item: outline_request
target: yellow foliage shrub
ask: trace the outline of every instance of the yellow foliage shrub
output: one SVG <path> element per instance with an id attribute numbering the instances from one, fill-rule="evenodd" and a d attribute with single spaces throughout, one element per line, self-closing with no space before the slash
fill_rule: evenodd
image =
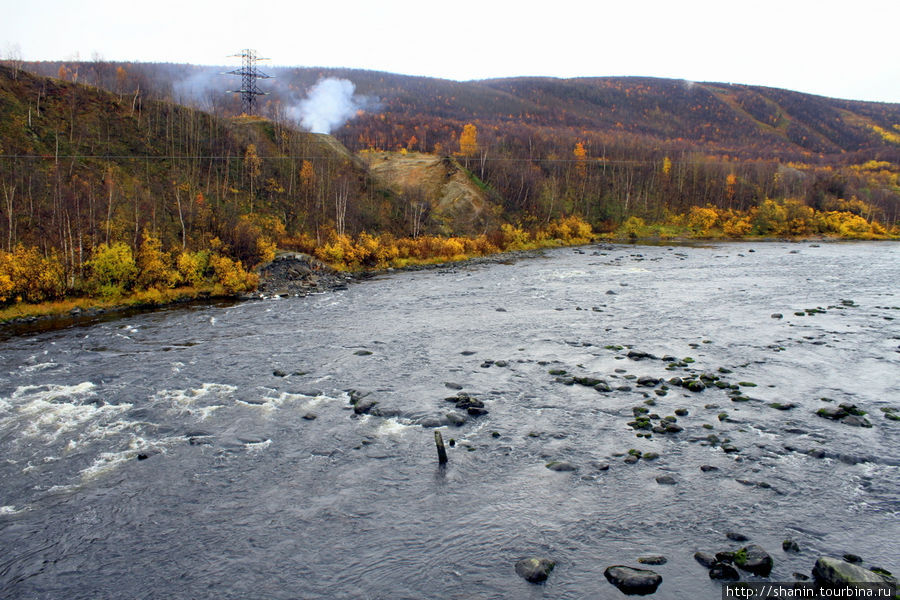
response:
<path id="1" fill-rule="evenodd" d="M 531 240 L 528 232 L 519 227 L 509 224 L 501 224 L 500 248 L 505 251 L 514 250 L 520 250 L 526 248 Z"/>
<path id="2" fill-rule="evenodd" d="M 440 255 L 447 258 L 463 257 L 465 248 L 463 243 L 458 238 L 448 238 L 443 241 Z"/>
<path id="3" fill-rule="evenodd" d="M 284 224 L 275 216 L 252 213 L 240 216 L 233 232 L 232 254 L 249 264 L 254 265 L 271 261 L 274 257 L 278 241 L 287 236 Z"/>
<path id="4" fill-rule="evenodd" d="M 122 242 L 116 242 L 111 245 L 101 244 L 93 250 L 91 259 L 86 263 L 89 274 L 87 284 L 91 291 L 104 297 L 111 297 L 120 295 L 134 284 L 138 271 L 130 246 Z"/>
<path id="5" fill-rule="evenodd" d="M 16 246 L 11 256 L 11 273 L 8 275 L 13 285 L 13 293 L 27 302 L 37 302 L 60 297 L 64 294 L 66 288 L 64 268 L 56 255 L 43 256 L 37 247 L 26 248 L 20 244 Z"/>
<path id="6" fill-rule="evenodd" d="M 277 245 L 275 241 L 265 236 L 260 236 L 257 240 L 257 254 L 261 263 L 271 262 L 276 256 Z"/>
<path id="7" fill-rule="evenodd" d="M 710 230 L 719 218 L 719 213 L 715 207 L 708 205 L 705 207 L 692 206 L 688 218 L 688 227 L 694 235 L 701 236 L 708 235 Z"/>
<path id="8" fill-rule="evenodd" d="M 0 304 L 4 304 L 6 303 L 14 298 L 13 293 L 14 287 L 11 279 L 7 273 L 0 271 Z"/>
<path id="9" fill-rule="evenodd" d="M 209 267 L 210 255 L 210 251 L 200 251 L 193 253 L 185 251 L 180 254 L 176 261 L 177 270 L 179 278 L 179 283 L 194 286 L 198 286 L 205 280 L 207 271 Z"/>
<path id="10" fill-rule="evenodd" d="M 353 244 L 353 263 L 344 262 L 347 266 L 381 267 L 387 266 L 391 261 L 399 256 L 399 251 L 392 236 L 386 235 L 375 237 L 363 231 L 357 238 Z"/>
<path id="11" fill-rule="evenodd" d="M 554 239 L 567 243 L 585 243 L 589 242 L 593 235 L 593 231 L 590 225 L 578 216 L 572 215 L 550 223 L 547 229 L 547 234 Z M 536 241 L 540 241 L 539 236 L 535 236 Z"/>
<path id="12" fill-rule="evenodd" d="M 869 237 L 872 233 L 872 229 L 869 223 L 863 218 L 857 215 L 846 213 L 842 213 L 846 216 L 841 219 L 840 230 L 839 232 L 842 237 L 853 238 L 858 238 Z"/>
<path id="13" fill-rule="evenodd" d="M 335 265 L 349 267 L 357 262 L 352 240 L 349 236 L 335 234 L 329 242 L 316 249 L 315 256 L 325 262 Z"/>
<path id="14" fill-rule="evenodd" d="M 489 241 L 486 235 L 482 235 L 476 238 L 461 238 L 464 245 L 464 253 L 473 256 L 483 256 L 499 252 L 499 249 Z"/>
<path id="15" fill-rule="evenodd" d="M 749 215 L 732 214 L 725 219 L 722 223 L 722 230 L 725 235 L 729 237 L 742 237 L 750 233 L 753 226 Z"/>
<path id="16" fill-rule="evenodd" d="M 0 304 L 4 304 L 15 299 L 15 290 L 12 278 L 12 257 L 8 252 L 0 251 Z"/>
<path id="17" fill-rule="evenodd" d="M 137 257 L 136 264 L 138 269 L 137 284 L 142 289 L 156 288 L 163 289 L 173 287 L 178 279 L 178 273 L 172 268 L 170 256 L 162 250 L 162 245 L 160 240 L 145 231 Z"/>
<path id="18" fill-rule="evenodd" d="M 156 306 L 162 305 L 168 301 L 167 296 L 158 288 L 152 287 L 150 288 L 136 293 L 130 298 L 130 302 L 133 302 L 137 304 Z"/>
<path id="19" fill-rule="evenodd" d="M 815 210 L 810 207 L 797 200 L 788 199 L 783 202 L 786 222 L 784 231 L 777 232 L 793 236 L 808 235 L 813 231 Z"/>
<path id="20" fill-rule="evenodd" d="M 219 255 L 213 255 L 210 259 L 210 265 L 217 283 L 222 286 L 225 292 L 230 294 L 248 291 L 255 288 L 258 284 L 258 277 L 256 274 L 246 271 L 239 260 L 235 260 Z"/>
<path id="21" fill-rule="evenodd" d="M 754 218 L 754 226 L 758 233 L 765 235 L 768 234 L 778 234 L 785 231 L 787 222 L 787 212 L 784 207 L 775 201 L 767 198 L 757 209 Z"/>
<path id="22" fill-rule="evenodd" d="M 627 219 L 619 228 L 619 233 L 630 238 L 637 238 L 641 236 L 646 229 L 646 225 L 645 220 L 639 217 L 633 216 Z"/>

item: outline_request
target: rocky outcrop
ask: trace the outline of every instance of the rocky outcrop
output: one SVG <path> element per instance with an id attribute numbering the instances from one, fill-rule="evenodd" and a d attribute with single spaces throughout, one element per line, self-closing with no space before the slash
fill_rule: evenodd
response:
<path id="1" fill-rule="evenodd" d="M 274 260 L 258 268 L 257 271 L 260 277 L 257 293 L 263 296 L 300 296 L 343 288 L 354 279 L 351 275 L 338 272 L 324 263 L 309 255 L 297 252 L 285 252 L 276 256 Z"/>

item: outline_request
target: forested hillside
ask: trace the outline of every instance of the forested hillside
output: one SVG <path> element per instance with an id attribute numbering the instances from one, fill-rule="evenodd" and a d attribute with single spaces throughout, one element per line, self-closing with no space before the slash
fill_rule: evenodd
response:
<path id="1" fill-rule="evenodd" d="M 554 142 L 553 137 L 596 138 L 595 155 L 601 155 L 604 144 L 613 144 L 617 133 L 708 153 L 755 158 L 847 163 L 861 158 L 897 161 L 900 151 L 900 104 L 842 100 L 766 87 L 639 77 L 590 77 L 566 79 L 530 77 L 462 82 L 351 69 L 274 67 L 265 69 L 277 78 L 259 84 L 267 93 L 262 114 L 277 121 L 318 80 L 329 77 L 351 80 L 360 96 L 369 99 L 365 114 L 336 134 L 352 149 L 371 146 L 389 150 L 404 145 L 414 133 L 418 150 L 433 152 L 436 144 L 449 149 L 462 124 L 473 121 L 501 147 L 508 147 L 528 129 L 532 141 Z M 213 113 L 234 114 L 241 108 L 235 96 L 223 93 L 236 82 L 222 73 L 229 68 L 181 64 L 90 62 L 73 63 L 55 62 L 25 63 L 24 68 L 40 74 L 85 83 L 120 93 L 191 104 Z M 531 156 L 544 154 L 532 145 Z"/>
<path id="2" fill-rule="evenodd" d="M 613 224 L 632 214 L 656 220 L 664 213 L 712 203 L 719 207 L 747 209 L 767 198 L 792 198 L 820 210 L 830 201 L 857 199 L 870 205 L 890 224 L 898 219 L 898 190 L 895 177 L 900 163 L 900 105 L 842 100 L 764 87 L 644 78 L 520 78 L 463 82 L 359 70 L 274 67 L 266 70 L 278 77 L 260 84 L 268 92 L 260 111 L 277 124 L 293 124 L 294 109 L 316 81 L 329 76 L 353 81 L 362 109 L 332 133 L 351 150 L 407 150 L 444 154 L 459 153 L 459 137 L 466 123 L 477 127 L 477 150 L 472 151 L 468 164 L 497 194 L 512 219 L 546 216 L 561 207 L 580 211 L 592 221 Z M 182 101 L 224 116 L 240 109 L 236 97 L 222 93 L 232 83 L 220 67 L 161 64 L 92 63 L 28 63 L 26 67 L 91 83 L 125 94 Z M 573 185 L 573 174 L 586 174 Z M 572 154 L 579 143 L 581 155 Z"/>
<path id="3" fill-rule="evenodd" d="M 230 83 L 215 70 L 187 65 L 93 63 L 24 65 L 53 76 L 37 76 L 17 65 L 0 67 L 0 243 L 10 264 L 53 260 L 60 279 L 44 293 L 0 292 L 0 299 L 49 297 L 74 290 L 95 293 L 103 284 L 97 257 L 114 246 L 134 254 L 136 274 L 155 255 L 172 273 L 144 280 L 175 286 L 192 278 L 175 270 L 182 255 L 192 256 L 204 275 L 227 279 L 224 266 L 216 276 L 210 257 L 217 256 L 248 268 L 271 257 L 276 245 L 303 249 L 346 266 L 368 266 L 406 258 L 449 257 L 558 240 L 585 240 L 586 228 L 632 236 L 837 235 L 847 237 L 881 237 L 897 231 L 900 209 L 900 105 L 843 101 L 760 87 L 632 78 L 554 80 L 538 78 L 461 82 L 352 70 L 272 69 L 279 77 L 257 116 L 235 115 L 236 99 L 221 92 Z M 299 131 L 294 109 L 311 87 L 324 76 L 348 78 L 355 84 L 359 110 L 329 136 Z M 461 235 L 483 240 L 446 245 L 435 237 L 402 244 L 397 239 Z M 136 285 L 138 274 L 119 288 Z"/>

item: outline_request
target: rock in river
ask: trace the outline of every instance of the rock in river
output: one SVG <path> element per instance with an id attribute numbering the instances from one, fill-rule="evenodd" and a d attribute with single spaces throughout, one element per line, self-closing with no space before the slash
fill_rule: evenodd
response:
<path id="1" fill-rule="evenodd" d="M 467 415 L 456 412 L 451 412 L 446 414 L 446 420 L 451 424 L 456 426 L 460 426 L 464 425 L 467 421 Z"/>
<path id="2" fill-rule="evenodd" d="M 773 565 L 773 559 L 763 548 L 755 544 L 751 544 L 742 548 L 735 554 L 734 563 L 741 569 L 760 576 L 767 577 L 771 572 Z"/>
<path id="3" fill-rule="evenodd" d="M 576 471 L 577 467 L 570 463 L 562 461 L 551 461 L 545 465 L 547 469 L 560 472 L 567 472 Z"/>
<path id="4" fill-rule="evenodd" d="M 378 403 L 378 401 L 372 400 L 360 400 L 354 404 L 354 413 L 358 415 L 363 414 L 368 414 Z"/>
<path id="5" fill-rule="evenodd" d="M 555 566 L 555 562 L 547 558 L 535 557 L 520 560 L 516 563 L 515 568 L 516 573 L 523 578 L 532 583 L 539 583 L 545 581 Z"/>
<path id="6" fill-rule="evenodd" d="M 736 569 L 730 565 L 722 562 L 717 562 L 710 567 L 709 576 L 712 579 L 721 580 L 736 581 L 740 579 L 740 575 Z"/>
<path id="7" fill-rule="evenodd" d="M 642 595 L 654 593 L 662 581 L 662 577 L 658 574 L 650 570 L 638 569 L 620 565 L 615 565 L 608 568 L 603 572 L 608 581 L 617 587 L 621 591 L 626 594 L 635 594 Z"/>
<path id="8" fill-rule="evenodd" d="M 699 551 L 694 554 L 694 559 L 703 566 L 707 568 L 711 568 L 715 564 L 718 562 L 715 556 L 705 552 Z"/>
<path id="9" fill-rule="evenodd" d="M 812 574 L 817 583 L 832 585 L 843 585 L 857 583 L 869 583 L 882 584 L 887 583 L 886 579 L 879 574 L 846 561 L 830 557 L 820 557 L 815 564 Z"/>

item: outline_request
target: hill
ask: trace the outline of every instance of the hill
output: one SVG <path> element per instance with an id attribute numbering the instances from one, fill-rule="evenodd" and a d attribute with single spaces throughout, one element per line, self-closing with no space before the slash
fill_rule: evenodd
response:
<path id="1" fill-rule="evenodd" d="M 559 143 L 569 147 L 577 141 L 586 142 L 596 156 L 627 139 L 630 143 L 754 159 L 800 160 L 842 164 L 872 160 L 900 161 L 900 104 L 843 100 L 766 87 L 639 77 L 591 77 L 567 79 L 525 77 L 463 82 L 352 69 L 314 68 L 271 68 L 276 79 L 261 84 L 269 94 L 265 113 L 275 119 L 279 111 L 294 106 L 319 79 L 330 77 L 352 80 L 360 96 L 376 100 L 367 112 L 333 133 L 351 149 L 406 147 L 411 137 L 416 136 L 415 150 L 432 152 L 452 148 L 463 123 L 478 123 L 485 143 L 545 155 Z M 220 74 L 226 67 L 201 67 L 189 65 L 93 62 L 89 63 L 26 63 L 26 68 L 48 75 L 80 73 L 80 81 L 119 91 L 140 89 L 144 96 L 187 102 L 223 114 L 238 110 L 237 99 L 221 94 L 232 82 Z"/>
<path id="2" fill-rule="evenodd" d="M 167 248 L 204 248 L 215 239 L 248 265 L 258 261 L 257 238 L 268 227 L 263 217 L 275 217 L 281 229 L 314 235 L 333 223 L 334 200 L 338 186 L 346 197 L 396 200 L 376 190 L 363 163 L 332 137 L 301 132 L 263 118 L 223 117 L 164 101 L 113 93 L 73 83 L 0 68 L 0 187 L 3 197 L 3 246 L 8 249 L 19 243 L 62 255 L 68 272 L 81 273 L 92 248 L 102 243 L 125 241 L 136 248 L 145 229 L 154 232 Z M 390 229 L 391 221 L 357 201 L 346 206 L 346 218 L 355 225 Z"/>
<path id="3" fill-rule="evenodd" d="M 816 210 L 853 207 L 856 214 L 892 225 L 900 219 L 900 105 L 839 100 L 762 87 L 640 78 L 519 78 L 464 82 L 344 69 L 278 68 L 262 109 L 265 118 L 228 117 L 237 99 L 221 94 L 221 68 L 160 64 L 93 63 L 31 63 L 25 67 L 62 76 L 45 77 L 1 71 L 0 143 L 4 144 L 4 182 L 14 197 L 5 228 L 6 239 L 65 249 L 72 264 L 83 250 L 108 239 L 127 238 L 134 247 L 145 226 L 159 232 L 167 246 L 220 239 L 247 263 L 257 258 L 248 220 L 274 217 L 298 247 L 321 244 L 331 233 L 384 232 L 400 235 L 476 232 L 505 221 L 529 226 L 576 214 L 603 230 L 613 229 L 632 216 L 655 222 L 707 205 L 726 210 L 748 211 L 768 200 L 794 200 Z M 352 80 L 363 109 L 326 138 L 298 131 L 291 114 L 312 85 L 326 76 Z M 473 137 L 464 149 L 459 140 L 468 123 Z M 29 195 L 27 212 L 15 201 Z M 176 95 L 193 107 L 172 102 Z"/>
<path id="4" fill-rule="evenodd" d="M 106 296 L 132 290 L 163 300 L 174 285 L 218 286 L 235 292 L 248 288 L 254 278 L 242 268 L 271 260 L 278 244 L 350 268 L 458 258 L 496 251 L 586 241 L 596 231 L 629 236 L 831 235 L 874 238 L 900 234 L 900 116 L 898 106 L 836 100 L 765 88 L 638 79 L 508 79 L 465 83 L 347 70 L 287 70 L 263 108 L 267 116 L 229 116 L 228 106 L 208 95 L 211 110 L 168 100 L 154 84 L 164 74 L 181 73 L 201 82 L 209 71 L 188 66 L 119 65 L 111 72 L 93 65 L 100 87 L 85 85 L 83 65 L 60 67 L 55 78 L 0 67 L 0 304 L 56 297 L 70 291 Z M 329 136 L 299 131 L 294 120 L 300 97 L 322 76 L 354 77 L 360 110 Z"/>

